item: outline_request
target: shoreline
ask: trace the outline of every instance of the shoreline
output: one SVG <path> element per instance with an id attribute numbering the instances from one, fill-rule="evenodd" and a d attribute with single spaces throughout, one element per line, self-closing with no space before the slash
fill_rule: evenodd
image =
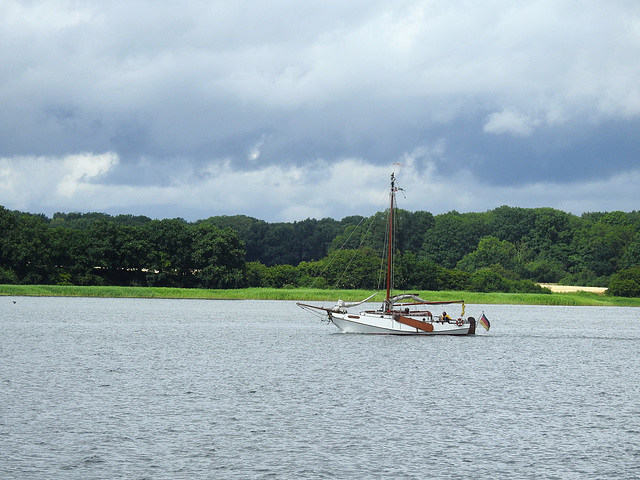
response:
<path id="1" fill-rule="evenodd" d="M 300 288 L 254 288 L 219 290 L 174 288 L 168 287 L 119 287 L 43 285 L 0 285 L 0 297 L 25 297 L 32 296 L 55 297 L 122 298 L 227 300 L 263 300 L 310 301 L 332 303 L 339 298 L 346 301 L 358 301 L 369 296 L 372 292 L 363 290 L 341 290 L 337 291 Z M 558 286 L 555 292 L 543 294 L 535 293 L 491 293 L 444 291 L 421 291 L 420 295 L 433 301 L 441 301 L 464 300 L 466 304 L 552 305 L 567 306 L 609 306 L 640 307 L 640 298 L 613 297 L 605 295 L 598 290 L 592 291 L 593 287 L 574 287 Z M 383 300 L 384 292 L 380 292 L 370 301 L 375 302 Z"/>

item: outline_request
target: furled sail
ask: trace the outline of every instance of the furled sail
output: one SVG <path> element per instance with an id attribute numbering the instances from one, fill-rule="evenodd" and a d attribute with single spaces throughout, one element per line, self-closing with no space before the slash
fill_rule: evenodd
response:
<path id="1" fill-rule="evenodd" d="M 417 295 L 415 294 L 400 294 L 390 298 L 390 301 L 391 305 L 392 305 L 402 300 L 411 299 L 417 302 L 424 303 L 428 303 L 428 301 L 424 300 Z"/>
<path id="2" fill-rule="evenodd" d="M 375 296 L 378 293 L 376 292 L 372 294 L 372 295 L 361 301 L 355 302 L 346 302 L 340 299 L 338 300 L 336 304 L 332 309 L 332 311 L 337 312 L 345 313 L 347 308 L 354 307 L 366 302 Z"/>

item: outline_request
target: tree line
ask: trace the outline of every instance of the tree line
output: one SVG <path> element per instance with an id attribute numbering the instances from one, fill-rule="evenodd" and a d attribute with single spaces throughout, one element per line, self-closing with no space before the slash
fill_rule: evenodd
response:
<path id="1" fill-rule="evenodd" d="M 341 219 L 308 219 L 296 222 L 270 223 L 247 216 L 216 216 L 194 222 L 177 219 L 153 220 L 145 216 L 122 215 L 112 216 L 101 213 L 55 213 L 53 217 L 8 210 L 0 206 L 0 283 L 96 285 L 125 285 L 218 288 L 306 286 L 352 288 L 376 288 L 379 284 L 379 273 L 386 228 L 386 213 L 381 211 L 369 218 L 352 216 Z M 483 213 L 461 213 L 454 211 L 437 215 L 428 212 L 399 210 L 396 216 L 396 285 L 401 289 L 501 291 L 539 291 L 538 282 L 610 287 L 611 294 L 640 297 L 640 212 L 592 212 L 578 216 L 551 208 L 524 208 L 503 206 Z"/>

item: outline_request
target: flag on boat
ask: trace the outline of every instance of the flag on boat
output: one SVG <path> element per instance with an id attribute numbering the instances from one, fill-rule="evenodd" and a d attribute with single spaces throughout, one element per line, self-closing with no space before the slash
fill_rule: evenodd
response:
<path id="1" fill-rule="evenodd" d="M 490 327 L 490 323 L 488 319 L 483 312 L 479 320 L 480 325 L 481 325 L 486 329 L 484 330 L 489 331 Z"/>

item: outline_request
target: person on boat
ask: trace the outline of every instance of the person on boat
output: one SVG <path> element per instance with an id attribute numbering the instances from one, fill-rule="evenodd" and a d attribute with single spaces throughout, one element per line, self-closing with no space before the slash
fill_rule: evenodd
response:
<path id="1" fill-rule="evenodd" d="M 445 321 L 450 324 L 451 318 L 444 310 L 441 316 L 441 322 L 444 323 L 445 323 Z"/>

